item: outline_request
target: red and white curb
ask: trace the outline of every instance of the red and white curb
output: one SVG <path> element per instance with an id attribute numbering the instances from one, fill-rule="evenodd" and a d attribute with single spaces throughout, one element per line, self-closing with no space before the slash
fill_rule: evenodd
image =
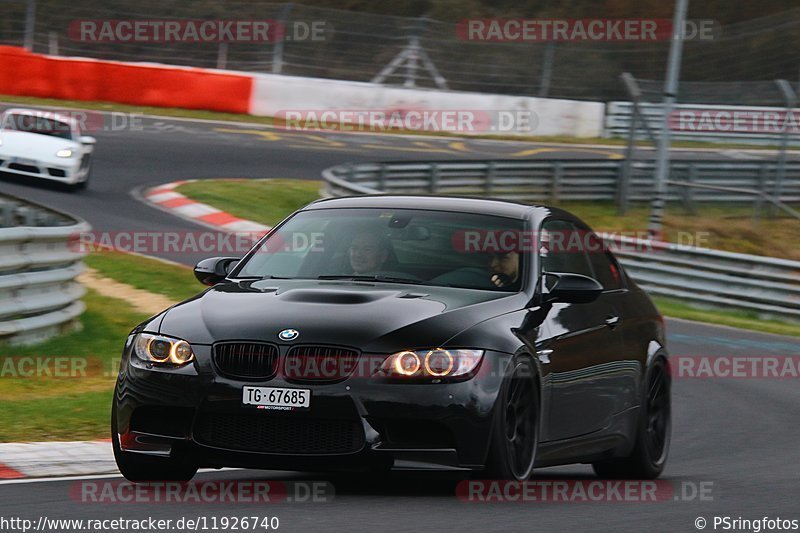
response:
<path id="1" fill-rule="evenodd" d="M 42 477 L 51 477 L 118 473 L 110 440 L 101 441 L 51 442 L 11 443 L 0 443 L 0 480 L 9 480 Z"/>
<path id="2" fill-rule="evenodd" d="M 202 180 L 184 180 L 164 184 L 150 189 L 144 192 L 143 196 L 146 201 L 177 216 L 225 231 L 235 233 L 241 232 L 256 233 L 265 233 L 270 227 L 251 221 L 239 218 L 212 206 L 198 202 L 181 194 L 175 190 L 178 186 Z"/>

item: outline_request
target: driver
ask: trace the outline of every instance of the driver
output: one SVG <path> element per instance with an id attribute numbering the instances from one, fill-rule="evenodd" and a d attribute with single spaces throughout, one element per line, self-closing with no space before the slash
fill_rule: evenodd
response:
<path id="1" fill-rule="evenodd" d="M 349 258 L 351 268 L 354 274 L 362 275 L 362 274 L 375 272 L 381 270 L 388 258 L 390 253 L 390 244 L 388 238 L 377 231 L 366 231 L 356 235 L 349 248 Z"/>

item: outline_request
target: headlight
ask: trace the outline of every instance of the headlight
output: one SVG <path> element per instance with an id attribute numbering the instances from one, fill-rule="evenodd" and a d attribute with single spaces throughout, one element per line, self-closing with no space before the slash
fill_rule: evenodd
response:
<path id="1" fill-rule="evenodd" d="M 464 377 L 469 375 L 480 365 L 484 350 L 434 348 L 429 350 L 404 351 L 393 354 L 386 359 L 378 370 L 377 374 L 384 377 L 399 378 L 430 378 L 435 379 Z"/>
<path id="2" fill-rule="evenodd" d="M 66 158 L 72 157 L 73 153 L 73 150 L 69 149 L 62 149 L 58 151 L 57 150 L 56 155 L 57 157 Z"/>
<path id="3" fill-rule="evenodd" d="M 137 357 L 144 361 L 164 365 L 183 365 L 194 360 L 194 355 L 190 344 L 184 340 L 146 333 L 141 333 L 136 338 L 134 342 L 134 351 Z"/>

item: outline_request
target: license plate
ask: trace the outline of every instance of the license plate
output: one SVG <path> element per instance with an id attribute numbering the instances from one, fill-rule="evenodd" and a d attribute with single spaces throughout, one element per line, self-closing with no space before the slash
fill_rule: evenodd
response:
<path id="1" fill-rule="evenodd" d="M 255 406 L 260 409 L 277 410 L 285 410 L 306 409 L 310 408 L 311 389 L 283 388 L 261 387 L 243 387 L 243 404 Z"/>
<path id="2" fill-rule="evenodd" d="M 11 158 L 10 163 L 14 163 L 22 165 L 35 166 L 38 164 L 36 160 L 23 158 L 18 158 L 14 157 L 16 158 Z"/>

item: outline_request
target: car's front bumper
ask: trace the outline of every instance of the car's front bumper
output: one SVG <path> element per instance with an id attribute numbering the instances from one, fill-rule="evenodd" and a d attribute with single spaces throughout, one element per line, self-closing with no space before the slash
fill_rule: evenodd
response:
<path id="1" fill-rule="evenodd" d="M 88 154 L 82 157 L 65 158 L 41 160 L 22 158 L 6 154 L 0 153 L 0 174 L 19 176 L 52 180 L 69 184 L 73 184 L 86 180 L 90 159 Z"/>
<path id="2" fill-rule="evenodd" d="M 405 384 L 387 383 L 361 376 L 354 376 L 335 384 L 290 383 L 277 376 L 267 382 L 244 382 L 218 376 L 210 363 L 211 346 L 194 346 L 198 362 L 176 370 L 149 368 L 134 357 L 124 356 L 116 393 L 117 429 L 123 451 L 156 455 L 190 454 L 200 466 L 297 470 L 362 469 L 384 468 L 424 470 L 431 469 L 482 469 L 487 454 L 495 403 L 503 379 L 494 372 L 481 372 L 470 380 L 454 383 Z M 311 409 L 305 411 L 268 411 L 242 405 L 242 389 L 245 385 L 312 389 Z M 509 355 L 487 351 L 482 364 L 501 369 Z"/>

